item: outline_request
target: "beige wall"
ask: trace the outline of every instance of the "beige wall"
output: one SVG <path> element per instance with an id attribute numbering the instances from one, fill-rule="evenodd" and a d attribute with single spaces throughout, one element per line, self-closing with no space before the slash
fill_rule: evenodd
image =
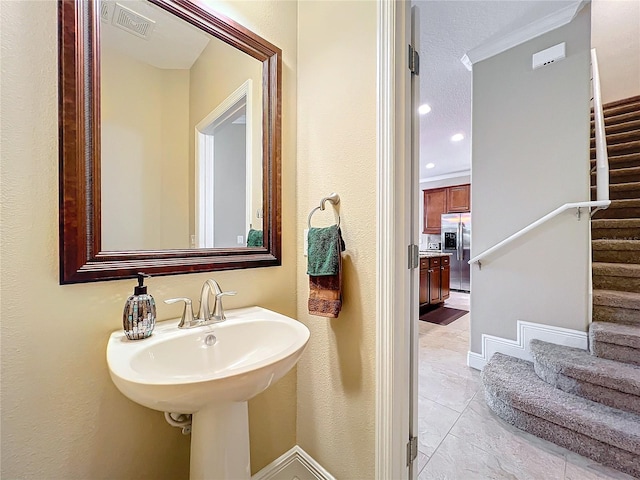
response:
<path id="1" fill-rule="evenodd" d="M 189 438 L 165 423 L 162 414 L 136 405 L 118 392 L 111 382 L 105 360 L 106 341 L 110 332 L 121 328 L 122 309 L 136 282 L 129 280 L 60 286 L 58 280 L 58 165 L 57 40 L 56 2 L 1 2 L 0 38 L 2 55 L 1 130 L 2 161 L 0 165 L 1 206 L 0 247 L 2 370 L 1 382 L 2 478 L 41 479 L 187 479 Z M 239 291 L 238 295 L 225 301 L 227 308 L 257 304 L 294 317 L 296 313 L 296 225 L 296 5 L 292 2 L 267 1 L 250 4 L 240 2 L 226 9 L 230 15 L 237 4 L 240 21 L 284 50 L 283 87 L 283 256 L 282 267 L 151 278 L 148 290 L 157 298 L 159 319 L 178 318 L 181 306 L 166 306 L 161 300 L 179 295 L 196 299 L 204 279 L 215 276 L 225 289 Z M 250 403 L 252 470 L 259 469 L 296 444 L 296 373 L 292 372 Z"/>
<path id="2" fill-rule="evenodd" d="M 257 229 L 262 229 L 262 219 L 256 218 L 256 210 L 262 206 L 262 62 L 213 37 L 191 69 L 190 125 L 189 123 L 191 170 L 194 174 L 190 177 L 195 180 L 195 127 L 244 83 L 250 78 L 252 87 L 251 96 L 251 117 L 252 171 L 252 204 L 248 207 L 251 212 L 251 223 Z M 190 211 L 195 212 L 195 193 L 191 196 L 192 205 Z M 196 192 L 192 181 L 191 191 Z M 195 234 L 195 224 L 191 231 Z M 252 2 L 248 2 L 256 7 Z"/>
<path id="3" fill-rule="evenodd" d="M 102 243 L 103 250 L 189 248 L 189 145 L 189 70 L 160 69 L 135 59 L 112 48 L 101 48 L 101 122 Z M 131 214 L 136 214 L 136 222 L 131 221 Z"/>
<path id="4" fill-rule="evenodd" d="M 297 202 L 298 316 L 311 330 L 310 343 L 298 366 L 297 443 L 338 479 L 374 479 L 375 382 L 376 222 L 376 3 L 372 1 L 360 2 L 334 1 L 303 2 L 298 3 L 298 66 L 299 96 Z M 320 203 L 320 199 L 334 191 L 340 195 L 341 225 L 345 242 L 343 308 L 338 320 L 311 316 L 307 314 L 308 280 L 303 252 L 303 234 L 309 211 Z M 331 223 L 333 212 L 329 209 L 314 216 L 314 226 Z"/>
<path id="5" fill-rule="evenodd" d="M 592 45 L 597 51 L 601 81 L 602 101 L 606 103 L 634 96 L 640 95 L 640 2 L 636 0 L 593 0 L 592 5 Z"/>
<path id="6" fill-rule="evenodd" d="M 590 85 L 589 64 L 590 12 L 587 6 L 572 23 L 484 61 L 473 65 L 473 87 L 472 207 L 473 215 L 472 257 L 563 204 L 589 200 L 589 129 Z M 517 319 L 581 330 L 585 330 L 588 320 L 589 244 L 589 220 L 588 213 L 578 222 L 573 211 L 558 217 L 484 261 L 480 271 L 477 266 L 472 268 L 471 301 L 471 350 L 479 353 L 482 333 L 515 339 Z M 561 42 L 566 42 L 567 59 L 547 67 L 531 71 L 530 60 L 533 53 Z"/>

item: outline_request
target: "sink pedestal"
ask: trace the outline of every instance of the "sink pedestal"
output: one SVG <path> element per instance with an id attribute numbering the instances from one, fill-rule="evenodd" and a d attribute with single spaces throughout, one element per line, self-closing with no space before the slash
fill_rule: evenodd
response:
<path id="1" fill-rule="evenodd" d="M 211 404 L 192 415 L 191 445 L 190 456 L 190 480 L 196 480 L 250 480 L 250 471 L 248 406 L 247 402 L 235 402 L 233 403 Z"/>

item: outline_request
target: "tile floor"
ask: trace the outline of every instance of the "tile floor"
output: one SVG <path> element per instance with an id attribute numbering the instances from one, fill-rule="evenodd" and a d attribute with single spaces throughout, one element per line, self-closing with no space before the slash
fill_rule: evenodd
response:
<path id="1" fill-rule="evenodd" d="M 488 408 L 484 400 L 479 372 L 466 366 L 470 314 L 466 315 L 446 326 L 419 322 L 419 415 L 418 456 L 419 480 L 450 480 L 499 479 L 562 480 L 633 479 L 626 475 L 603 466 L 560 447 L 519 430 L 496 417 Z M 469 295 L 453 292 L 446 304 L 454 308 L 469 310 Z"/>

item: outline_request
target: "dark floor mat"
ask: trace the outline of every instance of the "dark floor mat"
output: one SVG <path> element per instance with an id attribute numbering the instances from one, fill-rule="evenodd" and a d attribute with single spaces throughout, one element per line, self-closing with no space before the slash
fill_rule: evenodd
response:
<path id="1" fill-rule="evenodd" d="M 420 315 L 419 319 L 431 323 L 442 325 L 447 325 L 468 313 L 468 311 L 442 306 L 436 308 L 425 312 Z"/>

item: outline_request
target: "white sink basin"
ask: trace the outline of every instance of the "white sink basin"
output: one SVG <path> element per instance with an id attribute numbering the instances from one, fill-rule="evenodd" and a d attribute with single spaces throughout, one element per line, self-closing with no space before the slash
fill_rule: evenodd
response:
<path id="1" fill-rule="evenodd" d="M 152 409 L 169 412 L 194 413 L 211 404 L 246 401 L 266 389 L 290 370 L 300 358 L 309 338 L 309 331 L 305 325 L 293 319 L 259 307 L 226 311 L 227 320 L 217 324 L 189 329 L 177 329 L 178 319 L 158 323 L 151 337 L 143 340 L 128 340 L 122 331 L 112 333 L 107 348 L 107 359 L 112 380 L 120 391 L 131 400 Z M 207 345 L 207 337 L 214 334 L 216 343 Z"/>

